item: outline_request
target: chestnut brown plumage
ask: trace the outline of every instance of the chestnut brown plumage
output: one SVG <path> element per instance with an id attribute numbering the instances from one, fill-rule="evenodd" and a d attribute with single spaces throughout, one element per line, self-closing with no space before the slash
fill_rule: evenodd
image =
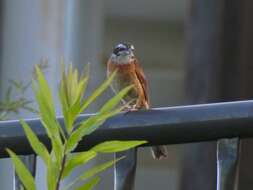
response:
<path id="1" fill-rule="evenodd" d="M 133 52 L 134 48 L 132 44 L 126 43 L 119 43 L 114 49 L 112 54 L 107 63 L 107 73 L 108 75 L 116 70 L 118 71 L 111 86 L 113 91 L 116 93 L 125 87 L 130 86 L 128 85 L 133 85 L 133 87 L 124 98 L 122 101 L 124 104 L 132 100 L 134 100 L 129 106 L 128 110 L 130 111 L 142 109 L 149 109 L 150 105 L 148 93 L 148 87 L 144 72 L 135 56 Z M 152 154 L 155 159 L 162 159 L 167 157 L 167 150 L 165 146 L 153 146 L 152 149 Z"/>

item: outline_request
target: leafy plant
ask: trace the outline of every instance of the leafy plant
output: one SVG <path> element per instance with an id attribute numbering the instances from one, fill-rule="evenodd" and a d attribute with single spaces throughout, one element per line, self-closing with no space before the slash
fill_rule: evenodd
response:
<path id="1" fill-rule="evenodd" d="M 121 151 L 146 143 L 146 141 L 109 141 L 101 143 L 86 151 L 74 154 L 72 154 L 80 140 L 94 131 L 107 119 L 119 113 L 126 106 L 117 107 L 120 101 L 131 88 L 127 87 L 105 103 L 96 115 L 91 116 L 86 120 L 76 123 L 77 116 L 81 113 L 107 89 L 116 73 L 114 73 L 98 88 L 87 98 L 83 100 L 83 96 L 88 82 L 89 74 L 87 66 L 84 72 L 80 77 L 77 70 L 70 65 L 67 70 L 62 64 L 62 75 L 59 88 L 59 97 L 64 118 L 64 126 L 61 126 L 56 118 L 55 108 L 53 102 L 51 91 L 47 82 L 40 68 L 37 65 L 35 69 L 36 75 L 36 79 L 33 83 L 33 88 L 38 105 L 40 118 L 44 128 L 51 143 L 51 150 L 47 149 L 24 120 L 20 121 L 31 146 L 36 154 L 44 161 L 47 171 L 47 186 L 48 190 L 59 190 L 61 181 L 70 175 L 74 169 L 81 165 L 85 164 L 96 157 L 100 153 L 109 153 Z M 72 183 L 66 186 L 64 190 L 70 189 L 74 185 L 81 182 L 84 183 L 75 190 L 87 190 L 91 189 L 99 182 L 100 178 L 95 175 L 111 166 L 122 158 L 110 161 L 94 167 L 86 171 L 75 179 Z M 36 186 L 34 178 L 15 153 L 9 149 L 6 149 L 10 156 L 15 167 L 16 172 L 24 186 L 28 190 L 35 190 Z M 87 179 L 86 183 L 82 182 Z"/>
<path id="2" fill-rule="evenodd" d="M 38 113 L 36 112 L 38 111 L 31 107 L 32 101 L 31 100 L 26 98 L 25 93 L 27 90 L 31 85 L 31 81 L 30 81 L 26 83 L 22 81 L 12 80 L 14 79 L 10 79 L 8 80 L 9 84 L 6 92 L 4 95 L 3 100 L 0 101 L 0 121 L 4 120 L 8 120 L 11 113 L 18 114 L 21 110 L 25 110 L 34 113 Z M 37 66 L 42 70 L 44 71 L 48 66 L 48 64 L 47 60 L 42 60 Z M 35 70 L 35 69 L 34 69 L 33 74 L 34 76 Z M 15 96 L 12 95 L 15 94 Z"/>

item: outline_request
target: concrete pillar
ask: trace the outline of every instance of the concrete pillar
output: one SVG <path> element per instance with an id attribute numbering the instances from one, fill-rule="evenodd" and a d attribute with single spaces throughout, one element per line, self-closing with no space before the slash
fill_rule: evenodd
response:
<path id="1" fill-rule="evenodd" d="M 43 58 L 49 59 L 49 67 L 46 71 L 46 75 L 51 85 L 54 89 L 54 98 L 57 99 L 56 89 L 59 76 L 60 65 L 58 64 L 63 56 L 67 62 L 71 61 L 79 67 L 90 61 L 92 70 L 91 79 L 91 86 L 93 87 L 97 85 L 106 74 L 101 75 L 101 56 L 103 20 L 102 0 L 75 0 L 71 1 L 53 0 L 36 0 L 38 1 L 28 0 L 19 1 L 13 0 L 3 0 L 0 4 L 1 11 L 0 23 L 2 30 L 0 34 L 0 87 L 2 96 L 8 87 L 8 79 L 21 80 L 25 82 L 30 81 L 33 65 L 37 63 Z M 0 179 L 1 189 L 9 190 L 13 189 L 13 172 L 12 165 L 8 159 L 0 160 Z M 45 169 L 41 161 L 38 159 L 37 170 L 37 179 L 38 189 L 42 190 L 46 189 L 45 177 Z M 18 117 L 33 117 L 34 114 L 23 112 Z M 26 97 L 33 100 L 32 89 L 28 89 Z M 57 103 L 57 114 L 61 109 Z M 14 114 L 12 118 L 17 118 Z"/>
<path id="2" fill-rule="evenodd" d="M 3 0 L 1 3 L 2 12 L 1 13 L 1 28 L 0 61 L 1 95 L 3 95 L 8 87 L 8 80 L 11 79 L 27 82 L 31 80 L 31 76 L 33 65 L 39 62 L 43 58 L 48 58 L 50 64 L 49 68 L 46 72 L 47 77 L 51 82 L 52 87 L 56 87 L 59 70 L 58 62 L 64 51 L 64 38 L 65 2 L 60 0 L 37 0 L 39 1 L 27 0 L 20 1 L 12 0 Z M 0 179 L 1 189 L 9 190 L 13 189 L 13 172 L 12 165 L 8 159 L 4 159 L 0 161 Z M 41 178 L 44 174 L 41 161 L 39 159 L 37 167 L 39 189 L 46 189 L 45 186 L 44 179 Z M 34 116 L 35 115 L 27 112 L 22 112 L 19 116 L 13 115 L 12 118 L 23 117 L 25 118 Z M 29 99 L 33 99 L 33 95 L 30 88 L 25 96 Z M 54 97 L 57 97 L 54 92 Z"/>

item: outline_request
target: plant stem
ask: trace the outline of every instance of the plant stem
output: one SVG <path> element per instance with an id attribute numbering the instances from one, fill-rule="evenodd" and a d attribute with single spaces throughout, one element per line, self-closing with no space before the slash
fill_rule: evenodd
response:
<path id="1" fill-rule="evenodd" d="M 66 154 L 64 154 L 61 165 L 61 167 L 59 175 L 57 181 L 56 189 L 54 190 L 59 190 L 60 186 L 60 183 L 64 168 L 66 160 Z"/>

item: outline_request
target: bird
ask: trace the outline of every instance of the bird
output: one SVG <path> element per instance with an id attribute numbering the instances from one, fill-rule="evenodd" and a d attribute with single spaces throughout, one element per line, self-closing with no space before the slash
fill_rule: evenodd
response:
<path id="1" fill-rule="evenodd" d="M 134 111 L 143 109 L 147 110 L 150 109 L 150 102 L 148 94 L 148 84 L 143 70 L 138 60 L 135 55 L 135 49 L 133 45 L 127 42 L 121 42 L 114 47 L 110 57 L 107 62 L 107 76 L 109 77 L 113 72 L 117 71 L 115 76 L 111 84 L 111 88 L 114 93 L 117 93 L 125 87 L 132 85 L 133 87 L 128 92 L 122 100 L 123 104 L 127 105 L 128 102 L 132 102 L 127 106 L 127 111 Z M 154 159 L 160 160 L 168 157 L 168 153 L 165 145 L 161 146 L 153 146 L 151 149 L 152 155 Z"/>

